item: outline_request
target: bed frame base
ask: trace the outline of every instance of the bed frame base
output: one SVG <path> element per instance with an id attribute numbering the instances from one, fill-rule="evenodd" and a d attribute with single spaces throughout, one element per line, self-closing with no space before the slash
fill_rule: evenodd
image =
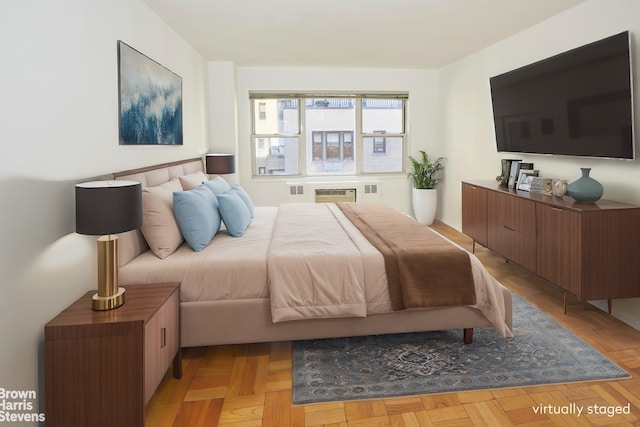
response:
<path id="1" fill-rule="evenodd" d="M 493 327 L 479 310 L 468 306 L 448 307 L 425 309 L 414 309 L 363 317 L 315 319 L 272 323 L 269 299 L 244 300 L 192 302 L 181 302 L 181 346 L 186 347 L 313 339 L 411 332 L 462 329 L 465 344 L 471 344 L 473 340 L 473 329 L 479 327 Z M 507 326 L 512 328 L 512 303 L 510 291 L 504 289 L 504 293 Z"/>
<path id="2" fill-rule="evenodd" d="M 473 341 L 473 328 L 464 328 L 463 331 L 463 338 L 464 344 L 471 344 Z"/>

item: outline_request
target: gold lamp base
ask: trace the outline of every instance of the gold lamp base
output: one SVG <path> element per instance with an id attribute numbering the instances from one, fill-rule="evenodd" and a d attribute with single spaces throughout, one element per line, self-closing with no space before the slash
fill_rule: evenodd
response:
<path id="1" fill-rule="evenodd" d="M 101 296 L 97 293 L 93 295 L 92 300 L 92 309 L 101 311 L 114 309 L 124 304 L 125 300 L 125 288 L 119 287 L 117 292 L 115 295 L 107 296 Z"/>
<path id="2" fill-rule="evenodd" d="M 118 237 L 114 235 L 107 235 L 99 238 L 97 242 L 98 268 L 98 292 L 92 297 L 92 306 L 93 310 L 109 310 L 117 308 L 124 304 L 124 300 L 125 289 L 118 286 L 118 264 L 119 252 Z"/>

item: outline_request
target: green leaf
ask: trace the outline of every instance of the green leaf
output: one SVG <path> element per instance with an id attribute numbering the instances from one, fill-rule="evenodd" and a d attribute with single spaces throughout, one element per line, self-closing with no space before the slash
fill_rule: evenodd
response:
<path id="1" fill-rule="evenodd" d="M 408 175 L 416 189 L 436 189 L 442 180 L 440 173 L 444 168 L 444 157 L 438 157 L 435 161 L 431 162 L 428 155 L 425 151 L 420 150 L 421 157 L 420 161 L 411 156 L 409 158 L 411 166 L 411 170 Z"/>

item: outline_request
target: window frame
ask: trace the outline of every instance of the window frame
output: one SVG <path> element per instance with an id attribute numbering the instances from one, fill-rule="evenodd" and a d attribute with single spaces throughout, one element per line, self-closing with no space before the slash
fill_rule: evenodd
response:
<path id="1" fill-rule="evenodd" d="M 262 91 L 250 91 L 249 96 L 251 119 L 251 131 L 250 138 L 252 159 L 251 164 L 252 169 L 251 174 L 252 178 L 267 179 L 296 177 L 301 178 L 319 178 L 349 176 L 384 176 L 406 174 L 406 158 L 409 149 L 408 120 L 408 104 L 409 96 L 408 92 L 364 92 L 360 93 L 346 92 L 332 92 L 306 93 Z M 352 148 L 355 159 L 355 172 L 347 174 L 335 173 L 316 174 L 307 172 L 307 150 L 314 150 L 314 135 L 317 131 L 313 131 L 307 142 L 306 127 L 306 120 L 307 100 L 317 98 L 324 99 L 333 98 L 354 98 L 355 118 L 355 128 L 352 132 Z M 384 99 L 401 101 L 402 127 L 402 132 L 384 132 L 385 150 L 373 154 L 382 155 L 387 153 L 386 138 L 400 138 L 402 142 L 402 154 L 401 170 L 384 172 L 365 172 L 363 163 L 364 157 L 364 141 L 368 138 L 381 138 L 381 132 L 377 130 L 366 133 L 363 129 L 363 105 L 365 99 Z M 256 141 L 260 138 L 290 138 L 297 139 L 297 173 L 283 174 L 267 174 L 258 172 L 256 165 Z M 262 134 L 256 133 L 256 122 L 263 117 L 260 111 L 260 117 L 256 117 L 256 107 L 266 99 L 277 100 L 296 99 L 298 103 L 297 126 L 298 132 L 294 134 L 288 133 Z M 327 135 L 331 130 L 320 131 Z M 325 135 L 322 144 L 326 145 Z"/>

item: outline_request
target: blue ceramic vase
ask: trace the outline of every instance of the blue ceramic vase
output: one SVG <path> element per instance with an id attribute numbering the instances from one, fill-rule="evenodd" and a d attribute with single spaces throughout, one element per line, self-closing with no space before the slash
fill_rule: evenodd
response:
<path id="1" fill-rule="evenodd" d="M 567 185 L 567 194 L 575 200 L 579 202 L 590 203 L 594 203 L 602 197 L 603 191 L 603 186 L 596 180 L 589 176 L 591 168 L 580 168 L 582 173 L 581 177 Z"/>

